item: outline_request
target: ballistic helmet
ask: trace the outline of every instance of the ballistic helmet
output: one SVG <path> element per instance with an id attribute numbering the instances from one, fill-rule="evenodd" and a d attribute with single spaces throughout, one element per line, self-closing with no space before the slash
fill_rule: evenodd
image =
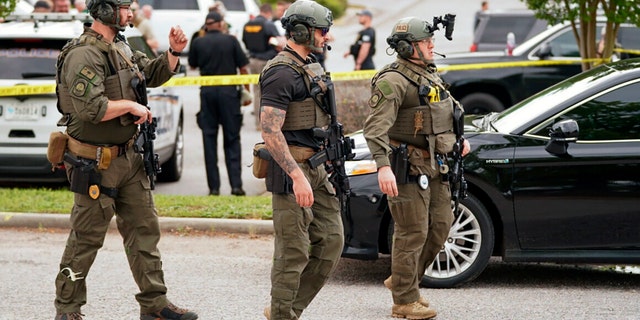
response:
<path id="1" fill-rule="evenodd" d="M 287 37 L 293 39 L 296 43 L 311 46 L 314 50 L 313 44 L 313 35 L 315 28 L 329 28 L 332 24 L 332 12 L 325 7 L 313 1 L 306 1 L 298 0 L 290 5 L 281 19 L 282 25 L 287 30 Z"/>
<path id="2" fill-rule="evenodd" d="M 432 28 L 431 24 L 428 22 L 415 17 L 407 17 L 399 20 L 394 26 L 390 37 L 387 38 L 387 42 L 391 45 L 391 41 L 396 42 L 400 40 L 405 40 L 409 42 L 416 42 L 428 38 L 433 37 Z"/>
<path id="3" fill-rule="evenodd" d="M 91 16 L 95 19 L 108 26 L 116 28 L 120 31 L 124 31 L 124 27 L 120 26 L 120 21 L 119 6 L 130 6 L 133 0 L 89 0 L 87 3 L 87 8 Z"/>

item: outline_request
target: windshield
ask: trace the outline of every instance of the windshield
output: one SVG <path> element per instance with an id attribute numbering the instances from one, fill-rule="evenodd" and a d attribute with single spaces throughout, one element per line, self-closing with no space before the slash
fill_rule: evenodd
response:
<path id="1" fill-rule="evenodd" d="M 521 127 L 527 123 L 531 119 L 537 117 L 548 111 L 550 107 L 557 105 L 582 93 L 587 86 L 592 82 L 602 81 L 601 79 L 614 70 L 606 66 L 601 66 L 568 79 L 546 89 L 524 100 L 499 114 L 491 124 L 497 131 L 504 133 L 513 133 L 516 129 Z"/>

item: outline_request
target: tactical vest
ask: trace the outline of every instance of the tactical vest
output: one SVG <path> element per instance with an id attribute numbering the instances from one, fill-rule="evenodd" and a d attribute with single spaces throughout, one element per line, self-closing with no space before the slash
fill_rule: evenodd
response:
<path id="1" fill-rule="evenodd" d="M 311 96 L 301 101 L 293 101 L 289 104 L 283 126 L 281 131 L 291 131 L 325 127 L 330 124 L 330 115 L 316 103 Z M 308 92 L 311 92 L 312 81 L 325 91 L 326 87 L 320 77 L 324 72 L 319 63 L 305 64 L 290 53 L 282 50 L 276 57 L 268 61 L 263 71 L 263 73 L 267 70 L 277 65 L 285 65 L 289 66 L 302 75 Z"/>
<path id="2" fill-rule="evenodd" d="M 435 153 L 446 154 L 452 151 L 456 136 L 453 132 L 454 119 L 453 114 L 454 108 L 458 107 L 457 103 L 448 93 L 446 98 L 439 101 L 429 102 L 428 96 L 419 94 L 419 86 L 437 87 L 439 92 L 447 92 L 435 73 L 423 69 L 411 63 L 399 60 L 386 66 L 371 80 L 373 84 L 383 74 L 387 72 L 398 72 L 414 86 L 407 89 L 407 95 L 403 98 L 403 103 L 398 110 L 396 120 L 389 130 L 389 137 L 395 140 L 415 145 L 422 148 L 428 147 L 431 155 L 432 165 Z"/>
<path id="3" fill-rule="evenodd" d="M 242 39 L 244 43 L 246 48 L 251 52 L 256 53 L 266 52 L 269 48 L 264 26 L 265 20 L 256 18 L 246 23 L 243 29 L 243 35 Z"/>
<path id="4" fill-rule="evenodd" d="M 105 57 L 109 70 L 104 70 L 104 74 L 107 75 L 104 81 L 104 93 L 109 100 L 119 100 L 123 99 L 136 101 L 136 96 L 130 81 L 135 77 L 140 77 L 141 74 L 136 64 L 130 58 L 133 54 L 130 48 L 125 41 L 115 41 L 111 45 L 99 39 L 94 35 L 85 33 L 78 38 L 71 40 L 64 46 L 59 55 L 57 61 L 57 70 L 56 93 L 58 97 L 58 111 L 64 115 L 58 123 L 59 126 L 66 126 L 70 120 L 69 115 L 75 111 L 69 89 L 61 79 L 62 66 L 67 55 L 72 50 L 82 46 L 91 45 L 96 47 Z M 119 117 L 120 124 L 127 127 L 135 122 L 131 114 L 126 114 Z"/>

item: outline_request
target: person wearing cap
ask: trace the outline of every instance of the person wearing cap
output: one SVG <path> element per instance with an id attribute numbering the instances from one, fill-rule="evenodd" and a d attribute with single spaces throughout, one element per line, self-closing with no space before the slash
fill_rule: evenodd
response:
<path id="1" fill-rule="evenodd" d="M 372 26 L 372 12 L 366 9 L 364 9 L 357 13 L 359 20 L 359 22 L 364 28 L 359 32 L 355 43 L 350 46 L 350 50 L 344 53 L 344 58 L 348 58 L 351 54 L 354 58 L 355 64 L 354 70 L 374 70 L 375 66 L 372 58 L 375 53 L 375 30 Z"/>
<path id="2" fill-rule="evenodd" d="M 419 285 L 426 269 L 436 258 L 447 238 L 453 219 L 447 162 L 457 141 L 454 126 L 461 127 L 463 110 L 460 104 L 450 95 L 434 64 L 434 46 L 433 29 L 429 22 L 415 17 L 409 17 L 398 20 L 386 42 L 397 54 L 396 61 L 382 68 L 372 79 L 371 94 L 368 104 L 370 108 L 363 128 L 364 136 L 377 167 L 379 188 L 386 196 L 394 223 L 391 259 L 391 275 L 383 283 L 392 292 L 392 316 L 397 318 L 428 319 L 435 317 L 437 313 L 430 305 L 429 301 L 420 295 Z M 465 140 L 461 155 L 469 152 L 469 144 Z"/>
<path id="3" fill-rule="evenodd" d="M 38 0 L 34 5 L 33 13 L 44 13 L 51 12 L 52 10 L 52 3 L 47 0 Z"/>
<path id="4" fill-rule="evenodd" d="M 66 127 L 66 132 L 53 132 L 48 151 L 57 151 L 59 157 L 50 159 L 55 166 L 63 162 L 70 183 L 69 188 L 74 194 L 74 203 L 70 216 L 71 229 L 60 261 L 55 280 L 56 294 L 55 298 L 56 320 L 83 320 L 81 309 L 87 302 L 87 280 L 91 274 L 90 269 L 103 243 L 111 221 L 115 221 L 122 240 L 131 273 L 139 291 L 135 296 L 140 309 L 139 320 L 171 319 L 176 320 L 196 320 L 197 314 L 174 305 L 168 300 L 160 252 L 157 246 L 161 236 L 157 211 L 155 207 L 151 181 L 146 171 L 143 156 L 134 146 L 143 123 L 153 123 L 153 111 L 147 105 L 147 87 L 158 87 L 175 75 L 180 66 L 179 54 L 187 44 L 187 38 L 179 26 L 172 26 L 167 36 L 170 50 L 151 60 L 146 54 L 131 47 L 122 33 L 132 22 L 131 0 L 91 0 L 86 4 L 90 14 L 94 19 L 78 38 L 68 41 L 59 53 L 56 65 L 56 94 L 58 98 L 58 110 L 63 114 L 57 125 Z M 132 315 L 114 314 L 107 318 L 132 318 Z M 117 309 L 114 305 L 106 305 L 102 300 L 101 307 Z M 112 304 L 125 302 L 113 300 Z"/>
<path id="5" fill-rule="evenodd" d="M 244 196 L 245 192 L 242 187 L 241 168 L 241 152 L 240 133 L 243 117 L 241 110 L 241 88 L 235 85 L 200 86 L 200 110 L 197 114 L 197 123 L 202 131 L 205 163 L 209 195 L 220 195 L 220 175 L 218 165 L 218 129 L 222 126 L 225 161 L 232 194 L 238 196 Z M 205 34 L 192 40 L 188 58 L 189 67 L 198 68 L 201 76 L 248 74 L 248 66 L 249 62 L 237 38 L 222 31 L 224 27 L 224 19 L 220 13 L 213 11 L 207 14 L 205 21 Z M 244 89 L 249 90 L 248 83 Z M 250 99 L 245 104 L 252 103 Z"/>

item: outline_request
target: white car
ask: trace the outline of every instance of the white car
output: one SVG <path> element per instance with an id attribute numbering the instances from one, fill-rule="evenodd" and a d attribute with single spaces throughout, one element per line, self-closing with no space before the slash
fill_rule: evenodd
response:
<path id="1" fill-rule="evenodd" d="M 46 158 L 48 141 L 51 131 L 65 131 L 65 127 L 60 127 L 56 125 L 61 116 L 57 108 L 57 96 L 53 93 L 40 94 L 37 89 L 55 88 L 55 64 L 60 50 L 68 40 L 80 35 L 83 30 L 82 21 L 88 21 L 92 18 L 86 14 L 47 14 L 46 20 L 43 14 L 9 16 L 6 22 L 0 24 L 0 94 L 0 181 L 27 182 L 62 182 L 67 180 L 63 170 L 52 171 L 51 165 Z M 181 177 L 183 168 L 183 107 L 182 100 L 173 87 L 148 88 L 149 106 L 158 120 L 154 150 L 159 155 L 162 171 L 158 176 L 158 181 L 178 181 Z M 154 55 L 136 29 L 127 28 L 125 32 L 129 42 L 135 49 L 145 52 L 150 56 Z M 24 85 L 41 85 L 27 90 L 19 90 Z"/>
<path id="2" fill-rule="evenodd" d="M 149 4 L 153 7 L 153 11 L 150 21 L 152 28 L 154 34 L 159 43 L 159 51 L 164 51 L 168 50 L 168 36 L 170 28 L 175 25 L 179 25 L 184 31 L 189 38 L 203 26 L 209 8 L 216 2 L 212 0 L 139 0 L 140 6 Z M 222 0 L 226 10 L 224 17 L 226 22 L 230 24 L 229 33 L 241 39 L 244 25 L 252 18 L 259 14 L 259 3 L 255 0 Z M 188 43 L 185 52 L 189 47 Z"/>

